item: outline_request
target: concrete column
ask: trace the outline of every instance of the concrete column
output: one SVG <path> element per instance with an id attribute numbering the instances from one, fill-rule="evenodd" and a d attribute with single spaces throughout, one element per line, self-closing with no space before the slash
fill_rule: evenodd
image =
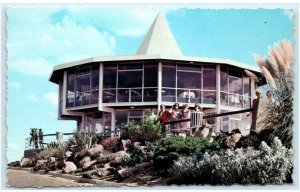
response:
<path id="1" fill-rule="evenodd" d="M 160 107 L 162 100 L 161 102 L 162 98 L 162 95 L 161 97 L 162 93 L 162 64 L 160 61 L 158 64 L 158 90 L 157 95 L 158 93 L 157 97 L 158 95 L 157 99 L 158 97 L 158 111 L 159 109 L 159 105 Z"/>
<path id="2" fill-rule="evenodd" d="M 62 114 L 66 114 L 66 105 L 67 89 L 67 71 L 64 71 L 63 78 L 63 84 L 62 93 L 63 91 L 62 96 L 63 98 L 62 103 Z"/>
<path id="3" fill-rule="evenodd" d="M 98 104 L 98 110 L 101 111 L 102 111 L 102 100 L 103 96 L 102 98 L 103 94 L 103 73 L 104 75 L 103 70 L 103 63 L 100 63 L 99 66 L 99 89 Z"/>
<path id="4" fill-rule="evenodd" d="M 220 97 L 221 97 L 220 93 L 221 89 L 220 84 L 220 67 L 219 63 L 216 67 L 216 112 L 219 113 L 221 112 L 220 107 L 221 109 L 221 104 Z M 219 132 L 221 128 L 221 117 L 217 117 L 216 121 L 217 123 L 216 130 L 214 131 Z"/>

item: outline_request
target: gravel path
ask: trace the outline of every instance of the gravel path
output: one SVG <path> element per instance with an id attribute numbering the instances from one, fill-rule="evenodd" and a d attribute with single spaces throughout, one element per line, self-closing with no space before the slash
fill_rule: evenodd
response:
<path id="1" fill-rule="evenodd" d="M 27 171 L 7 169 L 7 175 L 8 181 L 7 186 L 10 187 L 15 187 L 19 188 L 32 187 L 40 188 L 45 187 L 58 187 L 87 186 L 94 186 L 94 185 L 87 183 L 79 183 L 72 180 L 66 179 L 64 178 L 54 177 L 50 175 L 46 175 L 35 173 L 31 173 Z"/>

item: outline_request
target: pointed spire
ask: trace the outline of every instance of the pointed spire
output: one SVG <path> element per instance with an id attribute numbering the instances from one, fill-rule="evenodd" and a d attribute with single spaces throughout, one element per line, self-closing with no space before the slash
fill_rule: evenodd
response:
<path id="1" fill-rule="evenodd" d="M 137 55 L 149 55 L 156 54 L 167 55 L 171 55 L 182 56 L 181 50 L 180 49 L 169 28 L 169 27 L 161 13 L 159 13 L 149 29 L 145 37 L 136 54 Z"/>

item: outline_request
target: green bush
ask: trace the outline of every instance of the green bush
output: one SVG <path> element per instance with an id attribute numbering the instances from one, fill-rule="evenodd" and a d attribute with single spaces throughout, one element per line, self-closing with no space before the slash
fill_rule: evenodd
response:
<path id="1" fill-rule="evenodd" d="M 60 145 L 56 146 L 49 146 L 44 149 L 37 154 L 36 157 L 38 159 L 46 159 L 48 157 L 56 157 L 56 158 L 61 156 L 61 155 L 65 153 L 65 149 L 66 150 L 64 146 Z"/>
<path id="2" fill-rule="evenodd" d="M 279 139 L 275 137 L 270 148 L 265 142 L 262 142 L 258 151 L 250 147 L 246 149 L 241 148 L 234 151 L 226 150 L 222 150 L 218 152 L 205 153 L 201 158 L 195 156 L 191 157 L 182 157 L 177 161 L 174 164 L 171 169 L 168 170 L 169 174 L 172 178 L 172 183 L 181 184 L 219 184 L 230 185 L 235 183 L 242 184 L 281 184 L 285 182 L 291 182 L 292 164 L 292 157 L 293 151 L 284 147 Z"/>
<path id="3" fill-rule="evenodd" d="M 124 161 L 125 164 L 128 165 L 134 165 L 140 163 L 149 161 L 153 159 L 153 149 L 148 147 L 146 148 L 138 146 L 134 146 L 131 152 L 130 151 L 130 156 L 125 158 Z"/>
<path id="4" fill-rule="evenodd" d="M 180 157 L 185 156 L 189 156 L 195 153 L 195 154 L 200 155 L 207 151 L 215 150 L 219 150 L 220 148 L 218 142 L 214 140 L 210 140 L 203 138 L 203 139 L 191 137 L 185 137 L 187 138 L 179 137 L 167 137 L 161 139 L 155 144 L 154 149 L 154 156 L 153 158 L 155 166 L 162 169 L 166 169 L 170 167 L 173 163 L 173 161 L 175 161 Z"/>
<path id="5" fill-rule="evenodd" d="M 89 133 L 77 132 L 66 142 L 66 149 L 73 152 L 78 152 L 84 149 L 90 148 L 91 146 L 95 144 L 99 144 L 103 138 L 104 138 L 102 134 Z"/>
<path id="6" fill-rule="evenodd" d="M 127 140 L 126 139 L 132 140 L 131 141 L 132 143 L 136 142 L 140 142 L 143 146 L 145 143 L 146 142 L 153 142 L 157 140 L 162 137 L 160 125 L 156 122 L 150 119 L 146 119 L 140 124 L 139 124 L 133 121 L 128 122 L 122 129 L 121 139 Z"/>

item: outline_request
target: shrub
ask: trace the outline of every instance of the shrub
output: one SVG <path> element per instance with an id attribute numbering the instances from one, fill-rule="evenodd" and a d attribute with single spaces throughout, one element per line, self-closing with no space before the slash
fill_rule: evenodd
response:
<path id="1" fill-rule="evenodd" d="M 49 146 L 44 149 L 37 154 L 36 157 L 38 159 L 46 159 L 48 157 L 60 157 L 61 155 L 65 153 L 65 147 L 61 145 L 59 146 Z"/>
<path id="2" fill-rule="evenodd" d="M 152 147 L 148 147 L 134 146 L 131 152 L 130 151 L 130 156 L 125 158 L 124 161 L 126 165 L 134 165 L 140 163 L 149 161 L 153 159 L 153 151 Z"/>
<path id="3" fill-rule="evenodd" d="M 101 141 L 104 137 L 100 134 L 90 133 L 76 132 L 66 143 L 66 149 L 73 152 L 77 152 L 83 150 L 81 149 L 86 149 L 91 147 L 92 145 L 100 143 L 100 139 Z"/>
<path id="4" fill-rule="evenodd" d="M 141 123 L 143 124 L 137 124 L 136 122 L 132 121 L 131 121 L 125 125 L 122 129 L 121 139 L 128 139 L 132 141 L 132 143 L 136 142 L 140 142 L 143 146 L 145 143 L 146 142 L 153 142 L 157 140 L 161 137 L 161 130 L 160 125 L 156 122 L 150 119 L 146 119 Z"/>
<path id="5" fill-rule="evenodd" d="M 179 157 L 184 156 L 189 156 L 195 153 L 195 154 L 200 155 L 206 151 L 217 150 L 220 148 L 218 142 L 214 141 L 215 140 L 210 140 L 203 138 L 203 139 L 191 137 L 181 138 L 183 137 L 166 137 L 168 138 L 163 138 L 156 143 L 154 147 L 154 156 L 153 158 L 155 166 L 159 168 L 166 169 L 170 167 L 173 163 L 173 161 L 177 160 Z"/>
<path id="6" fill-rule="evenodd" d="M 261 143 L 259 150 L 256 150 L 251 147 L 245 149 L 241 148 L 234 151 L 226 150 L 222 150 L 218 152 L 207 152 L 200 158 L 195 156 L 191 157 L 182 157 L 177 161 L 174 164 L 170 170 L 169 168 L 169 173 L 172 178 L 174 183 L 179 184 L 223 184 L 228 185 L 236 183 L 241 184 L 281 184 L 288 181 L 292 172 L 292 164 L 291 160 L 293 151 L 284 147 L 279 139 L 275 137 L 270 148 L 265 142 Z"/>

